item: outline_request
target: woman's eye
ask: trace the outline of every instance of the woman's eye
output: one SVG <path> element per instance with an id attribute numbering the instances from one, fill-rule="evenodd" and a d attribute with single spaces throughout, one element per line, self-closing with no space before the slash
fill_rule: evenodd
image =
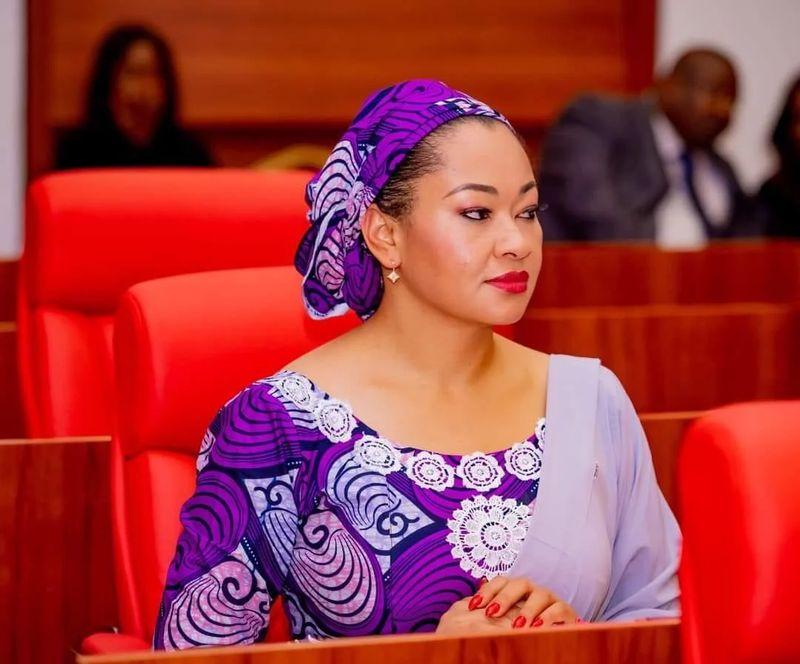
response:
<path id="1" fill-rule="evenodd" d="M 540 203 L 531 206 L 523 211 L 520 215 L 523 219 L 533 220 L 537 219 L 540 212 L 548 208 L 546 203 Z"/>
<path id="2" fill-rule="evenodd" d="M 475 208 L 471 209 L 465 210 L 460 214 L 466 218 L 475 221 L 482 221 L 488 219 L 490 215 L 490 210 L 483 208 Z"/>

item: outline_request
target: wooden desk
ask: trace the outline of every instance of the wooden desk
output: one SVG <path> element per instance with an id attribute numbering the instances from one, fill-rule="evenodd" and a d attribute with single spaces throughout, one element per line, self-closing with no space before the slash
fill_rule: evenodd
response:
<path id="1" fill-rule="evenodd" d="M 177 653 L 138 653 L 96 656 L 78 656 L 78 664 L 249 664 L 407 664 L 411 662 L 425 662 L 439 664 L 535 664 L 580 664 L 617 663 L 680 664 L 679 621 L 672 620 L 620 624 L 591 624 L 561 627 L 508 631 L 500 634 L 453 637 L 433 635 L 408 635 L 343 639 L 313 643 L 294 643 L 194 650 Z"/>

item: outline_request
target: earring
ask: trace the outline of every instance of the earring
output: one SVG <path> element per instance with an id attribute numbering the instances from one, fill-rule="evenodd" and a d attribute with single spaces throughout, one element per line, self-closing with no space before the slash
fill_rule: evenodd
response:
<path id="1" fill-rule="evenodd" d="M 396 267 L 393 267 L 390 273 L 387 275 L 389 280 L 394 284 L 400 279 L 400 275 L 396 272 Z"/>

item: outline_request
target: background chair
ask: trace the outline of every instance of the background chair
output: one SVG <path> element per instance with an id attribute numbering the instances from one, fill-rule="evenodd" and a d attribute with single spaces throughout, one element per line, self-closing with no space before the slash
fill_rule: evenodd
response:
<path id="1" fill-rule="evenodd" d="M 737 404 L 710 412 L 690 427 L 681 446 L 678 474 L 679 499 L 684 541 L 680 574 L 682 590 L 684 663 L 689 664 L 798 662 L 800 658 L 798 633 L 797 600 L 800 595 L 800 419 L 800 401 Z"/>
<path id="2" fill-rule="evenodd" d="M 290 264 L 300 237 L 308 225 L 303 190 L 310 176 L 304 172 L 187 169 L 80 171 L 47 176 L 33 183 L 28 192 L 25 252 L 20 264 L 18 327 L 19 368 L 28 435 L 38 437 L 110 434 L 113 410 L 112 319 L 122 293 L 137 282 L 170 275 L 231 268 Z"/>
<path id="3" fill-rule="evenodd" d="M 353 316 L 314 322 L 306 315 L 299 295 L 300 277 L 291 266 L 177 276 L 138 284 L 123 297 L 115 326 L 115 352 L 118 422 L 112 445 L 112 494 L 117 580 L 123 636 L 96 634 L 84 641 L 84 652 L 91 653 L 149 645 L 168 568 L 180 530 L 178 518 L 180 507 L 193 491 L 195 480 L 195 460 L 204 431 L 219 407 L 254 380 L 272 374 L 294 358 L 353 327 L 358 320 Z M 273 608 L 269 640 L 289 637 L 285 616 Z"/>

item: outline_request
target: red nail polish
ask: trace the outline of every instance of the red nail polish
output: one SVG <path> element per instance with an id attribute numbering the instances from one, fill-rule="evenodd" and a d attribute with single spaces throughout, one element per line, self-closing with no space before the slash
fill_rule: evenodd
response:
<path id="1" fill-rule="evenodd" d="M 519 628 L 524 627 L 526 623 L 526 619 L 524 616 L 520 615 L 513 621 L 512 626 L 514 628 Z"/>
<path id="2" fill-rule="evenodd" d="M 534 627 L 540 627 L 542 624 L 543 626 L 543 619 L 539 618 L 537 618 L 532 624 L 531 626 Z"/>
<path id="3" fill-rule="evenodd" d="M 477 608 L 483 601 L 481 595 L 475 594 L 471 599 L 468 606 L 469 610 L 473 610 Z"/>
<path id="4" fill-rule="evenodd" d="M 486 584 L 488 581 L 488 579 L 484 577 L 485 578 L 481 578 L 478 585 L 479 588 Z"/>
<path id="5" fill-rule="evenodd" d="M 565 623 L 565 621 L 555 621 L 551 624 L 556 625 L 564 625 Z"/>
<path id="6" fill-rule="evenodd" d="M 487 617 L 491 617 L 495 615 L 500 610 L 500 606 L 497 602 L 492 602 L 486 609 L 486 613 Z"/>

